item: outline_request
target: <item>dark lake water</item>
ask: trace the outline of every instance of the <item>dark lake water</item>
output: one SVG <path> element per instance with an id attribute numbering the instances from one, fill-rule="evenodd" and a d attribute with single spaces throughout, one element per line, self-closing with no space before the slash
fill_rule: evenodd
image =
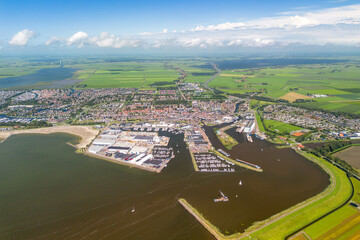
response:
<path id="1" fill-rule="evenodd" d="M 259 173 L 237 167 L 235 173 L 196 173 L 193 169 L 190 156 L 183 141 L 183 135 L 171 135 L 170 145 L 174 147 L 176 156 L 160 174 L 152 173 L 115 164 L 78 154 L 65 142 L 76 141 L 75 137 L 65 134 L 37 135 L 15 135 L 0 144 L 0 239 L 159 239 L 214 239 L 176 200 L 183 196 L 224 232 L 243 231 L 255 221 L 266 219 L 272 215 L 322 191 L 329 183 L 328 176 L 317 166 L 303 158 L 290 149 L 276 149 L 272 144 L 255 139 L 254 143 L 245 142 L 243 136 L 238 134 L 233 129 L 228 132 L 235 135 L 241 143 L 230 152 L 232 156 L 260 165 L 265 172 Z M 228 203 L 214 203 L 213 199 L 217 197 L 219 188 L 230 198 Z M 206 130 L 215 147 L 222 147 L 212 133 L 210 126 Z M 133 206 L 137 211 L 131 213 Z M 239 180 L 244 184 L 240 187 Z"/>
<path id="2" fill-rule="evenodd" d="M 71 78 L 76 70 L 71 68 L 57 67 L 59 68 L 48 68 L 42 69 L 34 73 L 28 74 L 23 76 L 15 77 L 1 78 L 0 81 L 0 88 L 20 87 L 35 84 L 39 82 L 50 82 L 62 80 L 66 79 Z"/>

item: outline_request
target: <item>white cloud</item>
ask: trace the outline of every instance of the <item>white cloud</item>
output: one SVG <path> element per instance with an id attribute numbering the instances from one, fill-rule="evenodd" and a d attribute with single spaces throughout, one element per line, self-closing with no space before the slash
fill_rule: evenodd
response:
<path id="1" fill-rule="evenodd" d="M 85 32 L 79 31 L 66 40 L 61 41 L 58 37 L 51 37 L 45 44 L 48 45 L 59 43 L 59 45 L 71 45 L 79 47 L 88 46 L 93 46 L 101 48 L 148 47 L 156 48 L 167 47 L 192 48 L 243 47 L 281 47 L 295 44 L 324 46 L 333 44 L 341 46 L 360 46 L 360 4 L 298 13 L 290 13 L 286 15 L 255 19 L 247 21 L 237 22 L 227 22 L 215 25 L 202 26 L 198 26 L 192 29 L 179 31 L 164 29 L 158 32 L 145 32 L 130 36 L 119 36 L 106 32 L 101 33 L 100 35 L 90 36 Z"/>
<path id="2" fill-rule="evenodd" d="M 99 47 L 110 47 L 114 48 L 131 47 L 137 47 L 140 45 L 141 41 L 136 39 L 125 39 L 121 38 L 109 33 L 105 32 L 104 32 L 97 36 L 91 37 L 89 42 Z"/>
<path id="3" fill-rule="evenodd" d="M 122 38 L 110 33 L 106 32 L 101 33 L 100 35 L 90 36 L 85 32 L 79 31 L 66 40 L 65 43 L 68 47 L 69 46 L 73 45 L 81 48 L 85 46 L 90 46 L 103 47 L 114 48 L 133 47 L 137 47 L 142 46 L 142 40 L 134 38 Z M 46 41 L 45 45 L 51 45 L 56 43 L 61 45 L 65 42 L 56 37 L 52 37 Z"/>
<path id="4" fill-rule="evenodd" d="M 26 29 L 23 30 L 15 34 L 12 38 L 8 43 L 11 45 L 22 46 L 26 45 L 30 39 L 34 37 L 35 33 L 36 32 Z"/>
<path id="5" fill-rule="evenodd" d="M 224 23 L 216 25 L 211 25 L 204 27 L 206 26 L 198 26 L 195 28 L 191 30 L 193 31 L 217 31 L 232 30 L 237 28 L 241 28 L 246 26 L 245 23 L 239 22 L 232 23 L 228 22 L 227 22 L 225 23 Z"/>
<path id="6" fill-rule="evenodd" d="M 296 28 L 323 25 L 348 24 L 360 24 L 360 4 L 355 4 L 357 5 L 352 5 L 334 8 L 330 8 L 289 16 L 262 18 L 254 20 L 242 22 L 229 22 L 218 24 L 219 25 L 199 26 L 195 27 L 192 31 L 220 31 L 240 29 L 255 29 L 278 28 Z"/>
<path id="7" fill-rule="evenodd" d="M 84 45 L 87 41 L 89 36 L 88 35 L 86 32 L 80 31 L 74 34 L 68 39 L 66 44 L 69 45 L 76 45 L 80 48 L 84 46 Z"/>
<path id="8" fill-rule="evenodd" d="M 52 37 L 45 42 L 45 45 L 48 46 L 59 43 L 61 43 L 61 41 L 58 37 L 54 36 Z"/>

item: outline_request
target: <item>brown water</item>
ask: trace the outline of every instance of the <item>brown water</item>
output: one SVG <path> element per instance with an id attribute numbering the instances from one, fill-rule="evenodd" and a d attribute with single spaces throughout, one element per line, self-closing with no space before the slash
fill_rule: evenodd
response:
<path id="1" fill-rule="evenodd" d="M 329 184 L 328 176 L 318 167 L 289 149 L 277 149 L 267 142 L 254 139 L 255 143 L 243 143 L 235 147 L 231 152 L 232 156 L 260 165 L 264 170 L 262 174 L 236 167 L 236 173 L 195 173 L 182 135 L 173 135 L 169 144 L 175 148 L 176 156 L 160 174 L 152 173 L 111 163 L 101 160 L 74 153 L 74 149 L 67 145 L 67 141 L 75 141 L 74 137 L 64 134 L 53 134 L 49 135 L 21 135 L 13 136 L 0 145 L 0 239 L 214 239 L 176 200 L 180 197 L 184 197 L 197 208 L 212 222 L 225 232 L 242 231 L 256 221 L 265 219 L 276 213 L 320 192 Z M 225 203 L 214 203 L 213 198 L 217 197 L 219 188 L 231 199 Z M 219 144 L 208 127 L 207 131 L 214 145 Z M 241 179 L 243 186 L 237 185 Z M 135 213 L 130 212 L 135 206 Z"/>

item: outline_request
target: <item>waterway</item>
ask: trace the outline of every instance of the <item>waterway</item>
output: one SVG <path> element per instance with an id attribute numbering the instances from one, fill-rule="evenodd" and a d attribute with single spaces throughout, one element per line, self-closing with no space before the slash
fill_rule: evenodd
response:
<path id="1" fill-rule="evenodd" d="M 160 133 L 171 137 L 170 146 L 174 147 L 176 156 L 160 174 L 153 173 L 116 164 L 74 153 L 74 149 L 65 143 L 77 141 L 74 136 L 63 134 L 37 135 L 38 134 L 15 135 L 0 144 L 0 207 L 0 239 L 200 239 L 214 239 L 177 201 L 179 197 L 184 197 L 224 232 L 231 233 L 244 230 L 256 221 L 263 220 L 274 214 L 322 191 L 329 183 L 328 176 L 317 166 L 298 155 L 292 149 L 277 149 L 271 144 L 254 138 L 254 143 L 247 143 L 241 134 L 235 136 L 241 143 L 232 149 L 231 156 L 260 165 L 265 171 L 260 173 L 236 167 L 236 173 L 206 173 L 194 172 L 190 156 L 182 139 L 183 134 Z M 220 188 L 229 198 L 228 202 L 213 203 L 213 199 L 218 196 Z M 207 126 L 206 131 L 215 147 L 222 148 L 221 143 L 212 134 L 212 128 Z M 237 134 L 234 129 L 230 129 L 229 134 Z M 134 206 L 135 212 L 131 212 Z M 242 185 L 238 184 L 241 179 Z"/>
<path id="2" fill-rule="evenodd" d="M 67 79 L 72 77 L 74 72 L 76 71 L 76 69 L 70 68 L 61 67 L 57 67 L 55 68 L 45 68 L 30 74 L 25 75 L 16 77 L 12 77 L 4 78 L 0 79 L 0 88 L 22 87 L 25 86 L 32 85 L 36 84 L 40 82 L 52 82 L 59 81 L 64 85 L 63 80 Z M 75 81 L 73 80 L 66 84 L 70 84 Z"/>

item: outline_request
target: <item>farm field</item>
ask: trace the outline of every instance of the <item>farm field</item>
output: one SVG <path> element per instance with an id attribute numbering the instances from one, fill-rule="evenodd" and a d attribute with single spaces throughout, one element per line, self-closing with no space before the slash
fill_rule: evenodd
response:
<path id="1" fill-rule="evenodd" d="M 297 100 L 298 99 L 311 99 L 311 97 L 307 96 L 297 93 L 293 92 L 290 92 L 280 97 L 282 99 L 286 100 L 290 102 L 293 102 Z"/>
<path id="2" fill-rule="evenodd" d="M 293 131 L 295 131 L 303 129 L 303 128 L 289 124 L 273 120 L 268 120 L 264 119 L 263 122 L 268 129 L 272 130 L 281 134 L 288 134 L 292 132 Z"/>
<path id="3" fill-rule="evenodd" d="M 352 146 L 352 147 L 345 149 L 334 154 L 334 156 L 338 157 L 348 163 L 356 169 L 360 169 L 360 157 L 359 159 L 360 153 L 360 146 Z"/>
<path id="4" fill-rule="evenodd" d="M 346 205 L 310 226 L 305 229 L 305 233 L 313 239 L 320 239 L 318 240 L 327 239 L 352 239 L 358 235 L 360 231 L 360 210 L 348 204 Z M 360 186 L 360 182 L 354 178 L 350 178 L 354 186 L 354 194 L 351 200 L 359 203 Z"/>
<path id="5" fill-rule="evenodd" d="M 204 62 L 202 61 L 193 61 L 190 60 L 186 61 L 177 61 L 171 62 L 168 64 L 179 68 L 183 70 L 188 74 L 184 80 L 186 82 L 195 82 L 202 83 L 209 79 L 210 77 L 216 73 L 212 68 L 205 68 Z M 204 66 L 204 68 L 201 67 Z"/>
<path id="6" fill-rule="evenodd" d="M 90 65 L 78 66 L 83 68 L 76 73 L 76 78 L 84 80 L 81 83 L 82 87 L 93 88 L 112 88 L 125 87 L 150 88 L 158 86 L 164 87 L 165 86 L 175 86 L 174 80 L 178 79 L 178 71 L 171 69 L 165 67 L 164 63 L 154 62 L 119 62 L 111 63 L 96 64 L 95 66 Z"/>
<path id="7" fill-rule="evenodd" d="M 271 67 L 251 69 L 236 69 L 223 71 L 221 75 L 212 81 L 209 85 L 210 87 L 217 88 L 229 93 L 239 93 L 256 92 L 260 93 L 264 96 L 275 98 L 279 98 L 287 94 L 292 92 L 306 96 L 313 94 L 326 95 L 329 97 L 322 97 L 310 98 L 315 102 L 310 102 L 300 103 L 303 105 L 321 108 L 334 111 L 341 111 L 353 113 L 360 113 L 360 90 L 359 86 L 360 80 L 360 70 L 359 63 L 355 62 L 353 63 L 319 64 L 278 67 Z M 293 102 L 296 98 L 288 99 Z"/>

